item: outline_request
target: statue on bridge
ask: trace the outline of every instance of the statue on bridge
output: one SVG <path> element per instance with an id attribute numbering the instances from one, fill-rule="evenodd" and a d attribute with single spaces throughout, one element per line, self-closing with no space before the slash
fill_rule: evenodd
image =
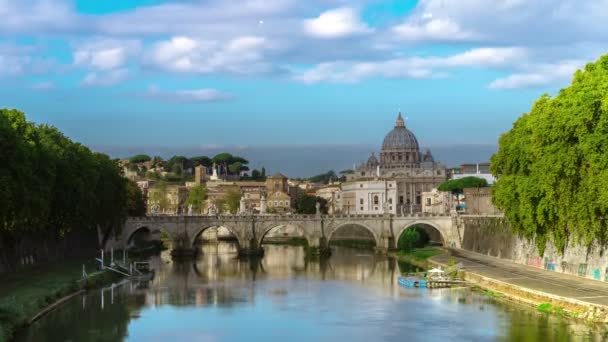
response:
<path id="1" fill-rule="evenodd" d="M 321 215 L 321 206 L 320 202 L 316 202 L 315 206 L 316 210 L 316 215 Z"/>
<path id="2" fill-rule="evenodd" d="M 246 214 L 247 209 L 246 207 L 246 203 L 245 199 L 244 194 L 245 193 L 241 192 L 241 196 L 239 204 L 239 214 L 242 215 Z"/>

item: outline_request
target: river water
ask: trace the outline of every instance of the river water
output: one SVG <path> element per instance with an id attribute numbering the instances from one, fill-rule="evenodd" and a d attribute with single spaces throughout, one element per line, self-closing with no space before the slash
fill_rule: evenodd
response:
<path id="1" fill-rule="evenodd" d="M 203 245 L 203 255 L 195 262 L 173 262 L 166 252 L 150 259 L 156 272 L 156 277 L 148 283 L 124 282 L 115 286 L 90 291 L 85 295 L 75 297 L 65 305 L 44 317 L 17 336 L 16 341 L 285 341 L 538 341 L 605 340 L 607 335 L 598 327 L 552 317 L 529 308 L 500 302 L 468 289 L 408 289 L 400 287 L 397 282 L 400 272 L 412 270 L 414 266 L 396 263 L 394 259 L 377 256 L 370 252 L 337 247 L 327 261 L 306 262 L 303 247 L 267 245 L 265 257 L 256 261 L 236 259 L 237 248 L 234 244 Z"/>

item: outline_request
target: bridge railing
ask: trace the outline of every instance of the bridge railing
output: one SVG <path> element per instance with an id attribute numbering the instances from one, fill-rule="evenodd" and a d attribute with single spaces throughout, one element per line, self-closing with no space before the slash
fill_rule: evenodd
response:
<path id="1" fill-rule="evenodd" d="M 467 215 L 444 213 L 428 213 L 419 212 L 415 213 L 395 214 L 329 214 L 325 215 L 305 214 L 233 214 L 211 215 L 166 214 L 158 214 L 141 217 L 132 217 L 131 220 L 142 220 L 146 221 L 153 220 L 173 220 L 176 218 L 203 218 L 221 220 L 246 220 L 259 219 L 292 220 L 310 220 L 323 218 L 324 219 L 351 219 L 356 218 L 381 219 L 390 217 L 397 218 L 424 218 L 460 216 L 469 217 L 473 217 L 473 215 Z"/>

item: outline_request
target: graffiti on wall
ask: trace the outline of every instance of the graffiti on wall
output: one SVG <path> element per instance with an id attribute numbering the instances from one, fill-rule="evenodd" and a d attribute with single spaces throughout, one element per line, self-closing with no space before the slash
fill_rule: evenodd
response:
<path id="1" fill-rule="evenodd" d="M 545 258 L 544 261 L 544 269 L 551 271 L 555 271 L 556 269 L 556 265 L 553 260 L 551 260 L 547 258 Z"/>
<path id="2" fill-rule="evenodd" d="M 543 260 L 541 257 L 533 256 L 529 256 L 527 262 L 527 264 L 528 266 L 539 267 L 539 268 L 543 267 Z"/>
<path id="3" fill-rule="evenodd" d="M 587 272 L 587 264 L 585 263 L 580 263 L 578 269 L 578 275 L 582 277 L 586 276 Z"/>

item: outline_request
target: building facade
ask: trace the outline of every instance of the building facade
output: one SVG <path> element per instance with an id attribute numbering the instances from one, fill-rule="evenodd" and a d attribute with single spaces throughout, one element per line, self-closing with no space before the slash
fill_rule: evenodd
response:
<path id="1" fill-rule="evenodd" d="M 346 214 L 382 214 L 386 213 L 397 214 L 397 183 L 395 180 L 383 179 L 370 179 L 368 180 L 359 180 L 347 182 L 341 184 L 341 190 L 339 194 L 339 208 L 341 213 Z"/>
<path id="2" fill-rule="evenodd" d="M 352 173 L 347 175 L 347 184 L 343 185 L 342 197 L 349 201 L 353 196 L 347 193 L 356 190 L 347 185 L 352 181 L 363 182 L 375 182 L 380 179 L 389 180 L 396 183 L 395 200 L 392 210 L 399 213 L 410 212 L 422 212 L 422 194 L 436 188 L 447 179 L 447 171 L 445 166 L 435 161 L 430 151 L 421 152 L 417 138 L 411 131 L 406 128 L 404 119 L 400 112 L 394 127 L 385 137 L 382 146 L 379 158 L 373 152 L 367 162 L 355 167 Z M 345 208 L 351 208 L 351 204 L 345 204 Z M 359 211 L 360 206 L 356 205 L 353 207 Z"/>

